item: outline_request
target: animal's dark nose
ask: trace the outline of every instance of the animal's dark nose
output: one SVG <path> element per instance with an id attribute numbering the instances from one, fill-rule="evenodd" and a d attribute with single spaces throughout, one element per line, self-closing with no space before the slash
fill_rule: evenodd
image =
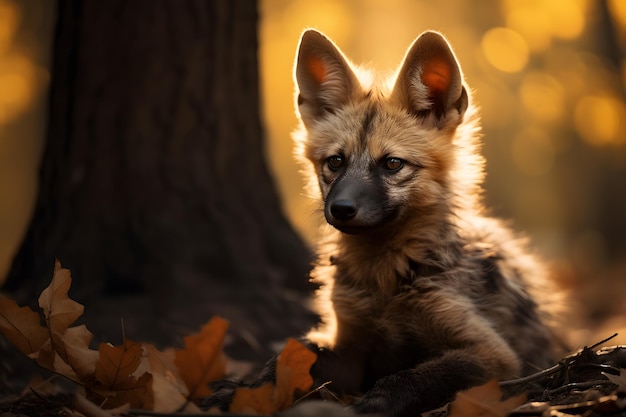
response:
<path id="1" fill-rule="evenodd" d="M 332 203 L 330 207 L 330 211 L 333 217 L 338 220 L 342 221 L 346 221 L 354 218 L 357 212 L 357 207 L 354 201 L 348 200 L 337 200 Z"/>

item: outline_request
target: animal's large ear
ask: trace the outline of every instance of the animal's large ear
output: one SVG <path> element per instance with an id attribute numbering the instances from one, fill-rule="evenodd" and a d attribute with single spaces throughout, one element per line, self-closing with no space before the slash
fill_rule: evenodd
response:
<path id="1" fill-rule="evenodd" d="M 451 111 L 457 113 L 455 120 L 460 120 L 458 115 L 462 116 L 467 108 L 468 104 L 468 96 L 463 84 L 462 74 L 454 54 L 445 38 L 437 32 L 428 31 L 419 36 L 409 48 L 399 72 L 393 89 L 392 96 L 398 99 L 411 113 L 425 117 L 434 116 L 435 123 L 440 127 L 444 125 Z"/>
<path id="2" fill-rule="evenodd" d="M 322 118 L 328 113 L 333 113 L 346 103 L 355 92 L 359 85 L 357 78 L 339 49 L 326 37 L 321 33 L 315 30 L 309 29 L 303 33 L 299 46 L 295 66 L 295 77 L 299 92 L 297 99 L 298 107 L 303 121 L 307 125 L 318 119 Z"/>

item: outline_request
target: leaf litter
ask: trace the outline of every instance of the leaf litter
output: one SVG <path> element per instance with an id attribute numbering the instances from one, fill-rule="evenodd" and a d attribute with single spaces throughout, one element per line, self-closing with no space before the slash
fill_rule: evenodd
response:
<path id="1" fill-rule="evenodd" d="M 40 366 L 75 383 L 79 388 L 75 394 L 65 392 L 49 382 L 32 384 L 19 397 L 0 400 L 0 414 L 5 415 L 73 415 L 82 416 L 141 415 L 194 415 L 208 413 L 196 406 L 196 401 L 213 394 L 208 384 L 225 378 L 228 361 L 222 349 L 229 322 L 219 317 L 211 318 L 198 333 L 184 337 L 184 348 L 160 351 L 155 346 L 126 339 L 118 346 L 102 343 L 95 349 L 90 348 L 94 336 L 84 325 L 72 326 L 83 313 L 84 307 L 67 296 L 71 285 L 70 271 L 61 267 L 57 260 L 51 283 L 38 298 L 39 312 L 20 305 L 0 293 L 0 331 L 9 342 Z M 453 402 L 440 409 L 421 415 L 432 417 L 446 415 L 450 417 L 573 417 L 606 417 L 626 414 L 626 347 L 618 346 L 595 349 L 607 340 L 564 358 L 554 366 L 525 378 L 502 382 L 492 380 L 481 386 L 459 393 Z M 276 414 L 291 408 L 302 399 L 317 396 L 348 406 L 354 398 L 338 398 L 327 389 L 333 382 L 327 381 L 316 388 L 309 370 L 318 357 L 298 341 L 290 338 L 278 357 L 276 364 L 276 380 L 254 388 L 236 388 L 229 413 L 260 415 Z M 299 404 L 288 415 L 316 415 L 315 410 L 323 410 L 313 401 Z M 353 415 L 345 408 L 334 408 L 333 415 Z"/>
<path id="2" fill-rule="evenodd" d="M 83 325 L 70 327 L 83 313 L 84 307 L 67 296 L 71 285 L 70 271 L 61 267 L 57 260 L 51 282 L 38 299 L 39 311 L 18 306 L 16 302 L 0 294 L 0 331 L 10 343 L 40 366 L 77 384 L 81 390 L 76 402 L 82 404 L 95 404 L 100 409 L 147 410 L 160 413 L 187 412 L 202 412 L 193 401 L 212 395 L 209 383 L 225 378 L 227 359 L 222 348 L 228 325 L 227 321 L 219 317 L 211 318 L 199 332 L 184 338 L 184 348 L 159 350 L 151 344 L 135 342 L 125 338 L 120 346 L 101 342 L 97 350 L 90 347 L 94 335 Z M 264 397 L 254 391 L 254 407 L 259 413 L 267 409 L 269 413 L 285 409 L 293 403 L 295 395 L 311 387 L 313 380 L 308 373 L 317 356 L 297 341 L 290 340 L 279 358 L 277 383 L 261 387 L 271 393 Z M 21 398 L 24 404 L 47 398 L 52 406 L 49 410 L 71 407 L 66 393 L 49 395 L 31 387 Z M 14 406 L 12 402 L 10 410 L 18 410 Z M 239 401 L 242 407 L 251 408 Z"/>

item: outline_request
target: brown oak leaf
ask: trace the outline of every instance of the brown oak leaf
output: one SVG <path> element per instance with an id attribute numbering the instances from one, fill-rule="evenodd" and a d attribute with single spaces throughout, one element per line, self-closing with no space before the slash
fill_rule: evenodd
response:
<path id="1" fill-rule="evenodd" d="M 21 351 L 43 367 L 60 374 L 80 384 L 81 379 L 73 369 L 75 365 L 83 377 L 90 371 L 82 369 L 87 362 L 93 362 L 94 356 L 94 351 L 90 351 L 88 347 L 92 337 L 90 332 L 83 326 L 67 329 L 83 313 L 83 306 L 69 298 L 67 293 L 71 285 L 71 278 L 69 270 L 62 268 L 57 259 L 55 266 L 53 277 L 50 284 L 41 294 L 38 300 L 41 311 L 41 315 L 27 307 L 18 307 L 15 302 L 7 298 L 0 296 L 0 331 Z M 73 353 L 73 357 L 69 357 L 67 351 L 68 345 Z"/>
<path id="2" fill-rule="evenodd" d="M 68 292 L 71 286 L 71 275 L 69 269 L 62 268 L 60 262 L 56 259 L 53 278 L 49 286 L 42 291 L 38 300 L 39 305 L 42 310 L 45 321 L 50 332 L 61 334 L 83 314 L 84 306 L 68 297 Z"/>
<path id="3" fill-rule="evenodd" d="M 296 394 L 305 392 L 311 388 L 313 384 L 313 379 L 310 373 L 310 369 L 317 359 L 317 355 L 308 349 L 301 343 L 294 339 L 289 339 L 277 360 L 276 374 L 277 388 L 277 396 L 276 401 L 280 410 L 284 410 L 292 405 Z"/>
<path id="4" fill-rule="evenodd" d="M 143 348 L 141 344 L 126 339 L 121 346 L 113 346 L 102 342 L 99 347 L 99 359 L 95 365 L 95 384 L 86 387 L 90 398 L 105 399 L 104 407 L 109 408 L 116 407 L 128 403 L 134 408 L 142 408 L 151 409 L 153 405 L 152 375 L 145 371 L 140 377 L 134 375 L 142 360 Z"/>
<path id="5" fill-rule="evenodd" d="M 141 344 L 133 342 L 127 339 L 121 346 L 113 346 L 102 342 L 99 347 L 99 359 L 95 366 L 95 376 L 97 381 L 103 386 L 108 389 L 121 386 L 126 386 L 141 362 L 142 350 Z"/>
<path id="6" fill-rule="evenodd" d="M 222 351 L 223 342 L 228 326 L 228 322 L 220 317 L 213 317 L 208 323 L 204 325 L 200 332 L 184 338 L 184 349 L 176 349 L 174 362 L 178 368 L 181 378 L 185 383 L 189 391 L 189 399 L 208 397 L 212 392 L 206 384 L 224 378 L 226 370 L 226 359 Z"/>
<path id="7" fill-rule="evenodd" d="M 458 393 L 455 399 L 451 404 L 449 410 L 448 417 L 505 417 L 509 415 L 511 411 L 526 402 L 526 394 L 511 397 L 505 400 L 502 399 L 503 395 L 497 379 L 492 379 L 483 385 Z"/>
<path id="8" fill-rule="evenodd" d="M 239 388 L 235 390 L 235 395 L 230 407 L 230 413 L 254 413 L 262 415 L 267 415 L 284 410 L 292 406 L 297 394 L 306 392 L 313 386 L 313 379 L 310 374 L 310 369 L 317 359 L 316 355 L 295 339 L 289 339 L 278 357 L 276 365 L 276 384 L 268 383 L 256 388 Z"/>
<path id="9" fill-rule="evenodd" d="M 256 388 L 237 388 L 229 410 L 231 413 L 242 414 L 248 414 L 269 415 L 278 411 L 278 408 L 274 401 L 274 395 L 277 387 L 271 382 Z"/>
<path id="10" fill-rule="evenodd" d="M 88 383 L 95 378 L 95 368 L 100 356 L 98 351 L 88 348 L 93 338 L 93 334 L 83 325 L 79 326 L 68 328 L 62 336 L 62 341 L 64 345 L 66 354 L 66 363 L 75 373 L 83 384 Z"/>
<path id="11" fill-rule="evenodd" d="M 0 330 L 8 340 L 26 355 L 30 355 L 38 351 L 49 338 L 49 334 L 46 328 L 41 326 L 39 314 L 26 306 L 20 308 L 16 302 L 0 294 Z"/>
<path id="12" fill-rule="evenodd" d="M 45 326 L 47 327 L 49 335 L 49 341 L 42 346 L 39 353 L 35 359 L 41 365 L 49 369 L 56 370 L 55 363 L 59 363 L 55 356 L 58 354 L 63 362 L 68 363 L 67 354 L 65 350 L 65 344 L 62 339 L 63 335 L 70 325 L 76 321 L 82 314 L 84 310 L 83 306 L 68 297 L 68 292 L 71 285 L 71 276 L 69 270 L 61 267 L 60 261 L 56 260 L 52 282 L 42 292 L 38 300 L 39 305 L 42 311 Z M 76 377 L 72 375 L 66 375 L 73 379 Z"/>
<path id="13" fill-rule="evenodd" d="M 178 369 L 175 364 L 175 353 L 174 349 L 168 349 L 162 352 L 151 345 L 144 345 L 150 371 L 153 376 L 153 382 L 152 387 L 154 394 L 154 411 L 166 413 L 170 413 L 180 409 L 187 401 L 189 395 L 189 391 L 180 376 Z M 199 411 L 199 409 L 193 410 L 186 409 L 185 411 Z M 194 403 L 189 403 L 190 407 Z"/>
<path id="14" fill-rule="evenodd" d="M 125 382 L 113 387 L 112 389 L 107 389 L 103 387 L 93 387 L 89 390 L 87 390 L 88 398 L 95 403 L 100 404 L 103 409 L 110 409 L 120 407 L 127 404 L 132 408 L 152 410 L 154 406 L 154 394 L 152 389 L 153 377 L 150 373 L 146 372 L 139 377 L 131 377 Z"/>

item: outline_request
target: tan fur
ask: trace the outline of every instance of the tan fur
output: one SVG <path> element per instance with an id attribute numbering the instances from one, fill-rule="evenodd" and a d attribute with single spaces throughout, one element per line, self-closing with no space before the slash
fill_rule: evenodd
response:
<path id="1" fill-rule="evenodd" d="M 321 285 L 315 302 L 324 322 L 308 334 L 308 339 L 343 356 L 344 376 L 331 375 L 343 390 L 359 391 L 368 368 L 377 369 L 371 352 L 393 355 L 415 345 L 424 352 L 424 359 L 415 359 L 415 365 L 454 351 L 479 363 L 490 377 L 509 379 L 549 365 L 552 359 L 549 346 L 552 336 L 545 322 L 548 314 L 534 304 L 546 275 L 543 265 L 537 261 L 502 223 L 485 215 L 481 200 L 483 161 L 478 148 L 478 117 L 451 50 L 440 35 L 428 33 L 410 47 L 394 81 L 361 84 L 354 68 L 333 43 L 316 31 L 304 32 L 295 69 L 301 126 L 294 135 L 298 155 L 310 180 L 311 191 L 324 204 L 341 175 L 352 176 L 366 185 L 381 162 L 389 155 L 407 161 L 399 172 L 379 177 L 387 202 L 399 211 L 395 218 L 360 234 L 347 234 L 326 226 L 319 250 L 319 258 L 311 277 Z M 344 155 L 349 168 L 344 175 L 330 170 L 326 161 L 333 155 Z M 312 60 L 326 69 L 312 76 L 304 63 Z M 435 113 L 433 101 L 439 100 L 441 110 Z M 440 84 L 446 88 L 439 96 Z"/>

